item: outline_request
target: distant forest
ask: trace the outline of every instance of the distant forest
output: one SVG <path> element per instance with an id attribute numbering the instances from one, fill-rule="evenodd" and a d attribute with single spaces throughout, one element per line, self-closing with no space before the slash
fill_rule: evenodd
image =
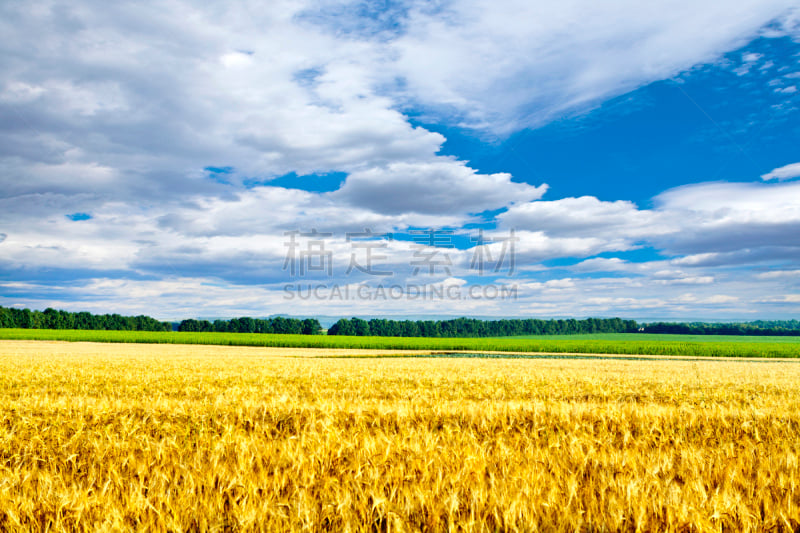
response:
<path id="1" fill-rule="evenodd" d="M 124 316 L 117 314 L 94 315 L 88 312 L 71 312 L 49 308 L 44 311 L 0 307 L 0 328 L 47 329 L 110 330 L 133 331 L 174 331 L 173 322 L 162 322 L 148 316 Z M 322 328 L 317 319 L 303 319 L 276 317 L 268 319 L 256 319 L 245 317 L 228 320 L 217 320 L 212 323 L 205 320 L 188 319 L 177 324 L 177 331 L 202 332 L 271 333 L 322 334 Z"/>
<path id="2" fill-rule="evenodd" d="M 359 318 L 338 320 L 328 331 L 328 335 L 419 337 L 497 337 L 531 335 L 559 335 L 605 333 L 648 333 L 714 335 L 762 335 L 795 336 L 800 335 L 800 324 L 797 320 L 783 321 L 758 321 L 746 323 L 727 324 L 694 322 L 690 323 L 664 323 L 640 324 L 632 320 L 598 318 L 554 320 L 528 319 L 485 320 L 463 318 L 448 320 L 437 320 L 401 321 L 381 319 L 364 320 Z"/>
<path id="3" fill-rule="evenodd" d="M 358 318 L 338 320 L 328 331 L 328 335 L 385 336 L 410 337 L 489 337 L 535 335 L 562 335 L 586 333 L 622 333 L 638 331 L 639 327 L 635 321 L 617 318 L 609 319 L 592 318 L 581 320 L 572 319 L 564 320 L 521 319 L 487 320 L 464 318 L 441 320 L 400 321 L 383 319 L 372 319 L 368 321 Z"/>
<path id="4" fill-rule="evenodd" d="M 796 320 L 774 321 L 766 321 L 760 320 L 746 323 L 730 323 L 726 324 L 697 322 L 687 323 L 666 323 L 662 322 L 643 324 L 643 331 L 649 333 L 674 334 L 717 335 L 742 335 L 765 336 L 800 336 L 800 321 Z"/>
<path id="5" fill-rule="evenodd" d="M 227 320 L 216 320 L 212 323 L 206 320 L 198 320 L 192 319 L 184 320 L 179 324 L 178 331 L 201 332 L 261 333 L 290 334 L 300 334 L 313 335 L 322 333 L 322 327 L 317 319 L 304 319 L 277 317 L 262 319 L 244 317 Z"/>
<path id="6" fill-rule="evenodd" d="M 162 322 L 148 316 L 122 316 L 118 314 L 109 314 L 97 315 L 87 312 L 71 312 L 47 308 L 44 312 L 36 310 L 10 308 L 0 307 L 0 328 L 49 329 L 109 330 L 136 331 L 172 331 L 172 322 Z"/>
<path id="7" fill-rule="evenodd" d="M 352 318 L 339 320 L 326 332 L 330 335 L 417 337 L 493 337 L 535 335 L 559 335 L 605 333 L 637 333 L 717 335 L 800 336 L 800 320 L 775 321 L 757 321 L 742 323 L 710 323 L 702 322 L 680 323 L 643 323 L 615 318 L 561 319 L 557 320 L 525 319 L 484 320 L 465 318 L 446 320 L 401 320 Z M 280 317 L 262 319 L 246 317 L 212 321 L 188 319 L 176 324 L 160 321 L 148 316 L 124 316 L 117 314 L 96 315 L 88 312 L 71 312 L 49 308 L 44 311 L 0 307 L 0 328 L 110 330 L 135 331 L 164 331 L 209 332 L 299 334 L 321 334 L 323 330 L 318 320 L 313 318 L 304 319 Z"/>

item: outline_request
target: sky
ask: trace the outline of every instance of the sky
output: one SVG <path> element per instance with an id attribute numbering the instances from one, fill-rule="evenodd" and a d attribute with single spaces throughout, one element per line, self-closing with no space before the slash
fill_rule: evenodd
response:
<path id="1" fill-rule="evenodd" d="M 78 0 L 67 3 L 11 0 L 0 3 L 0 264 L 0 306 L 149 315 L 161 319 L 274 315 L 331 316 L 623 317 L 639 320 L 743 320 L 799 318 L 800 304 L 800 0 L 519 1 L 515 0 L 328 0 L 112 3 Z"/>

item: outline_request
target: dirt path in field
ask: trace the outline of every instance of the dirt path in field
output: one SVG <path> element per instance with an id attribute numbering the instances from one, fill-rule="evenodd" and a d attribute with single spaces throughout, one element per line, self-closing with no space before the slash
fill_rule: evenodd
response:
<path id="1" fill-rule="evenodd" d="M 800 363 L 800 359 L 678 356 L 558 352 L 517 352 L 476 350 L 406 350 L 327 348 L 265 347 L 216 345 L 76 342 L 33 340 L 0 340 L 0 357 L 62 355 L 154 355 L 167 357 L 200 356 L 216 357 L 246 355 L 261 357 L 407 357 L 420 356 L 449 357 L 465 357 L 485 355 L 498 357 L 561 358 L 593 360 L 602 359 L 683 361 L 719 361 Z"/>

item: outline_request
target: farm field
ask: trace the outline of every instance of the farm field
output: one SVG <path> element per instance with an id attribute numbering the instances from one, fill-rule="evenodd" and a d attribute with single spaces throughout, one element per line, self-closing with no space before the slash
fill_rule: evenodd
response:
<path id="1" fill-rule="evenodd" d="M 641 333 L 597 333 L 593 334 L 576 334 L 565 337 L 572 340 L 639 341 L 664 342 L 709 342 L 713 343 L 728 342 L 767 343 L 800 343 L 800 336 L 760 336 L 738 335 L 697 335 Z M 521 339 L 564 339 L 565 335 L 541 335 L 539 336 L 530 336 L 498 337 L 498 338 Z"/>
<path id="2" fill-rule="evenodd" d="M 481 351 L 610 354 L 691 356 L 700 357 L 754 357 L 793 358 L 800 357 L 800 337 L 710 337 L 671 335 L 658 335 L 622 334 L 606 334 L 602 336 L 575 336 L 480 338 L 365 337 L 349 336 L 257 334 L 247 333 L 213 333 L 26 329 L 0 329 L 0 340 L 57 340 L 79 342 L 194 344 L 305 348 L 452 351 Z"/>
<path id="3" fill-rule="evenodd" d="M 0 531 L 110 530 L 191 531 L 795 531 L 800 525 L 800 361 L 732 360 L 497 359 L 446 357 L 371 357 L 390 353 L 361 350 L 360 357 L 329 357 L 343 352 L 331 350 L 166 344 L 120 344 L 0 341 Z"/>

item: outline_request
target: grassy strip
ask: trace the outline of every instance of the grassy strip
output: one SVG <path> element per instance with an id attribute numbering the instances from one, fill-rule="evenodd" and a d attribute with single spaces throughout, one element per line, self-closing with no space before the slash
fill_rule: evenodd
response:
<path id="1" fill-rule="evenodd" d="M 525 339 L 532 339 L 543 340 L 548 339 L 561 340 L 565 339 L 574 340 L 635 341 L 664 342 L 694 342 L 718 343 L 725 342 L 748 343 L 800 343 L 800 336 L 760 336 L 738 335 L 707 335 L 685 334 L 635 333 L 594 333 L 590 334 L 558 335 L 533 335 L 501 337 L 495 337 L 520 340 Z"/>
<path id="2" fill-rule="evenodd" d="M 424 338 L 320 336 L 296 335 L 219 333 L 105 331 L 0 329 L 0 339 L 33 340 L 58 340 L 63 341 L 226 345 L 313 348 L 438 350 L 455 351 L 468 350 L 491 351 L 618 354 L 633 355 L 673 355 L 715 357 L 762 357 L 791 358 L 800 357 L 800 344 L 775 342 L 704 342 L 616 340 L 555 338 Z"/>

